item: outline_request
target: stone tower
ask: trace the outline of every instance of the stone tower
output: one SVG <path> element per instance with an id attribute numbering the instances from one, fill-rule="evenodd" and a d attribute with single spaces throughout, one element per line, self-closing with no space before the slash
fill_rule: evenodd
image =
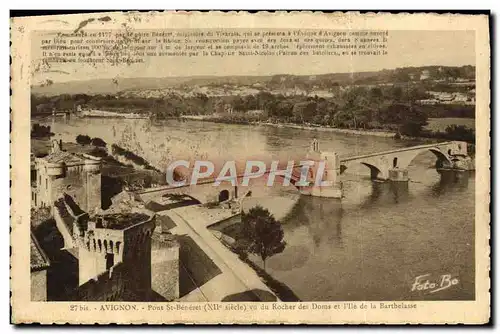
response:
<path id="1" fill-rule="evenodd" d="M 78 154 L 69 152 L 62 150 L 62 141 L 53 141 L 52 148 L 50 154 L 42 158 L 35 158 L 35 172 L 33 176 L 32 191 L 33 189 L 33 207 L 52 207 L 53 203 L 64 194 L 69 194 L 83 210 L 91 213 L 101 208 L 101 159 L 85 154 Z"/>
<path id="2" fill-rule="evenodd" d="M 155 215 L 145 211 L 141 212 L 117 213 L 94 216 L 88 223 L 87 229 L 79 239 L 79 284 L 81 285 L 107 271 L 112 271 L 116 265 L 122 264 L 126 267 L 127 275 L 127 289 L 143 297 L 151 292 L 151 236 L 155 227 Z"/>
<path id="3" fill-rule="evenodd" d="M 311 144 L 311 148 L 307 155 L 308 160 L 314 161 L 316 163 L 311 168 L 313 171 L 313 179 L 312 181 L 313 185 L 309 191 L 309 195 L 321 197 L 342 198 L 342 184 L 340 180 L 340 159 L 336 152 L 324 152 L 320 150 L 319 143 L 315 138 Z M 324 162 L 324 170 L 320 170 L 320 162 Z"/>

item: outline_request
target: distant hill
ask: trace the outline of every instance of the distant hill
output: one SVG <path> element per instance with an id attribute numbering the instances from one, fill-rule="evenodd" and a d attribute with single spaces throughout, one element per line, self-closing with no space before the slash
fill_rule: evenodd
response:
<path id="1" fill-rule="evenodd" d="M 134 78 L 112 79 L 98 79 L 66 82 L 62 83 L 56 83 L 34 86 L 32 88 L 32 93 L 42 95 L 49 96 L 65 94 L 86 94 L 90 95 L 99 94 L 115 94 L 121 91 L 147 89 L 159 89 L 183 85 L 189 85 L 232 84 L 247 85 L 269 81 L 271 76 L 227 76 L 223 77 L 211 76 L 201 76 L 199 77 L 178 77 L 156 78 Z"/>
<path id="2" fill-rule="evenodd" d="M 340 73 L 335 73 L 315 75 L 281 75 L 259 76 L 202 76 L 180 77 L 150 78 L 97 79 L 59 83 L 51 83 L 32 87 L 32 93 L 47 96 L 66 94 L 86 94 L 90 95 L 101 94 L 115 94 L 121 91 L 134 90 L 145 90 L 160 89 L 178 86 L 199 86 L 228 84 L 233 85 L 250 85 L 258 83 L 264 86 L 279 87 L 292 87 L 299 85 L 326 87 L 334 85 L 365 84 L 378 84 L 400 82 L 406 82 L 410 80 L 421 80 L 424 75 L 426 79 L 462 78 L 475 79 L 475 66 L 452 67 L 438 66 L 425 66 L 423 67 L 410 67 L 368 72 Z"/>

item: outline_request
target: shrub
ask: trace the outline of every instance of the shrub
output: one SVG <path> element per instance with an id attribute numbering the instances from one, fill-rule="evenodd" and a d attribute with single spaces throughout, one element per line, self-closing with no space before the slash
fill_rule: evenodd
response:
<path id="1" fill-rule="evenodd" d="M 100 147 L 105 147 L 107 146 L 106 142 L 102 139 L 97 137 L 93 138 L 92 137 L 91 143 L 93 146 Z"/>
<path id="2" fill-rule="evenodd" d="M 87 135 L 82 135 L 80 134 L 76 136 L 76 143 L 77 143 L 81 145 L 89 145 L 91 142 L 91 138 Z"/>

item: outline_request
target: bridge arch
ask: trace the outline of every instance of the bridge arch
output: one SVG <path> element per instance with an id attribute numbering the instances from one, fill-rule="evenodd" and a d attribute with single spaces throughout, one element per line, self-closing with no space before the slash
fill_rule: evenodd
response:
<path id="1" fill-rule="evenodd" d="M 359 164 L 363 165 L 369 168 L 370 172 L 370 176 L 373 180 L 377 178 L 381 175 L 383 175 L 381 167 L 377 167 L 375 163 L 372 163 L 363 161 L 359 161 Z M 352 162 L 348 164 L 341 163 L 340 168 L 340 174 L 343 174 L 349 167 L 350 165 L 352 169 L 353 164 Z"/>
<path id="2" fill-rule="evenodd" d="M 372 164 L 365 162 L 361 162 L 361 163 L 370 169 L 370 173 L 371 179 L 377 179 L 377 178 L 382 172 L 379 168 Z M 347 170 L 347 167 L 346 168 Z"/>
<path id="3" fill-rule="evenodd" d="M 416 158 L 420 155 L 429 151 L 433 153 L 433 154 L 437 159 L 435 163 L 435 167 L 438 168 L 443 167 L 444 164 L 451 165 L 452 161 L 450 156 L 451 152 L 451 149 L 448 150 L 448 152 L 444 152 L 440 149 L 436 147 L 430 147 L 432 148 L 428 148 L 420 150 L 415 151 L 414 154 L 411 155 L 405 159 L 404 163 L 405 164 L 401 167 L 406 169 L 413 161 Z"/>
<path id="4" fill-rule="evenodd" d="M 428 149 L 437 157 L 436 166 L 436 168 L 438 168 L 442 167 L 444 161 L 451 165 L 452 163 L 450 156 L 451 154 L 451 149 L 448 150 L 448 155 L 445 154 L 440 150 L 436 148 L 430 148 L 432 149 Z"/>
<path id="5" fill-rule="evenodd" d="M 230 198 L 230 194 L 228 190 L 227 189 L 223 189 L 225 190 L 220 191 L 218 197 L 218 202 L 220 203 L 226 201 Z"/>
<path id="6" fill-rule="evenodd" d="M 435 166 L 438 168 L 448 165 L 452 165 L 453 156 L 449 156 L 454 149 L 450 148 L 450 153 L 446 152 L 449 148 L 447 146 L 441 147 L 429 146 L 414 150 L 405 150 L 381 153 L 380 155 L 369 155 L 355 159 L 351 159 L 341 163 L 340 170 L 340 174 L 344 173 L 347 168 L 352 168 L 354 163 L 359 163 L 369 168 L 370 170 L 370 175 L 372 179 L 389 179 L 389 170 L 393 169 L 406 170 L 413 160 L 421 154 L 430 151 L 437 158 Z"/>

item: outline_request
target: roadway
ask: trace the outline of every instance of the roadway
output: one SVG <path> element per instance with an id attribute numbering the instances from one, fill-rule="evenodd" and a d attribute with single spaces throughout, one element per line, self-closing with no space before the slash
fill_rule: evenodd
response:
<path id="1" fill-rule="evenodd" d="M 214 263 L 219 268 L 221 273 L 181 298 L 180 301 L 209 301 L 211 302 L 220 301 L 229 296 L 243 293 L 247 294 L 251 291 L 261 291 L 263 296 L 274 296 L 274 294 L 261 280 L 254 270 L 239 259 L 237 255 L 224 246 L 212 233 L 207 227 L 219 221 L 234 215 L 230 210 L 221 211 L 221 209 L 209 209 L 198 206 L 188 206 L 165 211 L 158 212 L 157 215 L 168 215 L 174 222 L 177 226 L 169 231 L 174 234 L 189 236 Z M 213 214 L 207 214 L 206 210 L 213 211 Z M 280 300 L 276 297 L 276 301 Z"/>

